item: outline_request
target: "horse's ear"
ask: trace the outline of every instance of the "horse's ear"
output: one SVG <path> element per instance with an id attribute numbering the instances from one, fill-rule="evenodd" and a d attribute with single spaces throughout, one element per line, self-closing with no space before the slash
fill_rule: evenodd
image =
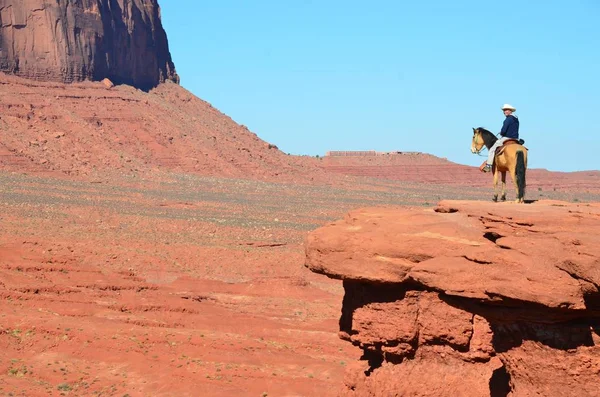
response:
<path id="1" fill-rule="evenodd" d="M 472 128 L 473 130 L 474 133 L 476 130 L 476 128 Z"/>

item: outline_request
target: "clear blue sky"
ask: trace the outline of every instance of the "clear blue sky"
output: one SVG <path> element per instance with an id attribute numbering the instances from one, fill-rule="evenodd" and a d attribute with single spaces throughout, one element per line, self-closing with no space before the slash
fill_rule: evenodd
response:
<path id="1" fill-rule="evenodd" d="M 172 54 L 182 85 L 267 141 L 292 154 L 322 155 L 329 150 L 424 151 L 462 164 L 479 165 L 483 159 L 470 153 L 471 127 L 483 126 L 498 133 L 504 118 L 500 106 L 507 102 L 515 106 L 521 122 L 520 132 L 530 150 L 530 167 L 564 171 L 600 169 L 600 0 L 531 0 L 514 2 L 471 0 L 376 1 L 336 0 L 221 0 L 217 1 L 159 0 Z"/>

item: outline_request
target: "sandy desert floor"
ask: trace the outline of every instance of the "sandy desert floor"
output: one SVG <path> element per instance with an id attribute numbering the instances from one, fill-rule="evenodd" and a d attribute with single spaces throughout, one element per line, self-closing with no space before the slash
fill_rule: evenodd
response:
<path id="1" fill-rule="evenodd" d="M 338 339 L 337 332 L 343 291 L 340 283 L 312 273 L 304 267 L 304 240 L 306 233 L 343 216 L 350 209 L 375 205 L 431 206 L 441 199 L 490 199 L 490 189 L 366 179 L 357 184 L 307 185 L 274 183 L 169 173 L 150 178 L 132 177 L 71 180 L 0 171 L 0 394 L 9 396 L 68 395 L 123 396 L 334 396 L 341 385 L 346 364 L 360 357 L 360 350 Z M 599 194 L 534 191 L 528 196 L 581 201 L 600 201 Z"/>

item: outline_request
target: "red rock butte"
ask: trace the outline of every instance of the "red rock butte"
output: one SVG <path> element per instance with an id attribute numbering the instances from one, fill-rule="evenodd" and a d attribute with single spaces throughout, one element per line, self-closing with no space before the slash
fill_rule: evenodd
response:
<path id="1" fill-rule="evenodd" d="M 31 79 L 44 81 L 73 82 L 87 80 L 99 81 L 106 78 L 117 84 L 127 84 L 147 91 L 165 80 L 179 81 L 168 47 L 167 37 L 160 20 L 160 9 L 156 0 L 68 0 L 57 2 L 42 0 L 0 0 L 0 71 Z"/>
<path id="2" fill-rule="evenodd" d="M 596 204 L 571 204 L 549 201 L 523 205 L 509 204 L 495 205 L 481 202 L 445 201 L 435 209 L 367 208 L 350 212 L 345 218 L 310 233 L 306 241 L 306 265 L 311 271 L 343 280 L 345 293 L 339 326 L 341 338 L 361 348 L 365 355 L 348 373 L 341 395 L 350 396 L 597 396 L 600 364 L 600 206 Z"/>

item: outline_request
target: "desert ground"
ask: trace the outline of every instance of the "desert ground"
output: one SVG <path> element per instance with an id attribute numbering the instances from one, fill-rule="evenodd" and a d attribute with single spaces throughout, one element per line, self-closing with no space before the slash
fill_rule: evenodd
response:
<path id="1" fill-rule="evenodd" d="M 477 169 L 425 154 L 409 153 L 371 157 L 324 157 L 288 155 L 176 84 L 163 84 L 148 93 L 126 86 L 110 88 L 96 82 L 69 84 L 37 82 L 0 74 L 0 394 L 16 396 L 61 395 L 144 396 L 335 396 L 343 380 L 347 364 L 360 358 L 361 350 L 337 338 L 343 291 L 342 284 L 310 272 L 305 266 L 305 238 L 309 232 L 344 216 L 348 211 L 367 206 L 429 207 L 444 199 L 491 199 L 491 176 L 479 173 Z M 555 199 L 577 202 L 600 201 L 600 172 L 560 173 L 531 169 L 528 175 L 528 200 Z M 509 183 L 509 200 L 514 193 Z"/>
<path id="2" fill-rule="evenodd" d="M 489 199 L 490 189 L 371 178 L 340 177 L 337 184 L 280 183 L 169 172 L 89 179 L 0 171 L 0 293 L 3 299 L 0 308 L 0 391 L 2 395 L 207 396 L 335 396 L 343 379 L 346 364 L 360 357 L 360 350 L 338 339 L 337 331 L 343 292 L 341 283 L 315 274 L 305 268 L 304 238 L 308 232 L 342 217 L 349 210 L 366 206 L 432 206 L 441 199 Z M 534 191 L 529 196 L 580 201 L 599 201 L 598 194 Z"/>

